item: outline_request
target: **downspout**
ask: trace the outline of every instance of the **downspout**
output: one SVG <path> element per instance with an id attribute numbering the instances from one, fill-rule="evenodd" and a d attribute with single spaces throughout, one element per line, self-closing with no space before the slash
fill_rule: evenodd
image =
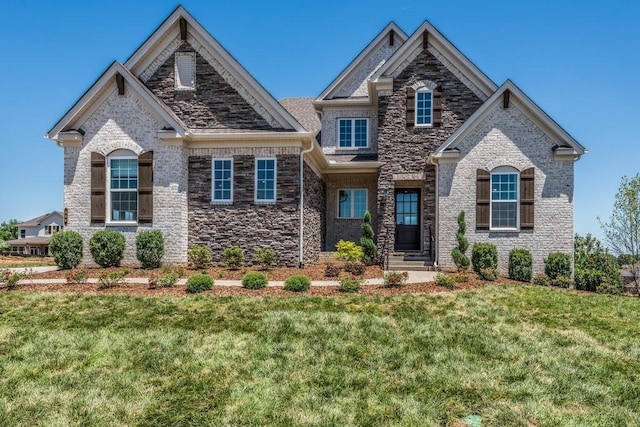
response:
<path id="1" fill-rule="evenodd" d="M 438 264 L 439 248 L 439 166 L 438 162 L 434 160 L 434 158 L 430 156 L 428 161 L 435 166 L 435 203 L 435 235 L 434 244 L 435 248 L 434 252 L 434 263 L 433 268 L 437 271 Z"/>
<path id="2" fill-rule="evenodd" d="M 300 218 L 299 225 L 300 223 L 299 236 L 299 268 L 302 268 L 304 263 L 304 254 L 303 250 L 304 238 L 304 154 L 309 153 L 314 150 L 314 143 L 313 139 L 311 139 L 309 148 L 300 152 L 300 169 L 299 173 L 300 179 Z"/>

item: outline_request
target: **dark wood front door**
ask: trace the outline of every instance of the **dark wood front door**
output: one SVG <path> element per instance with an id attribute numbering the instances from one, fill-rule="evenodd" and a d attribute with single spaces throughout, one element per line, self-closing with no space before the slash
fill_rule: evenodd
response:
<path id="1" fill-rule="evenodd" d="M 420 189 L 395 189 L 395 250 L 399 250 L 403 251 L 410 250 L 420 250 Z"/>

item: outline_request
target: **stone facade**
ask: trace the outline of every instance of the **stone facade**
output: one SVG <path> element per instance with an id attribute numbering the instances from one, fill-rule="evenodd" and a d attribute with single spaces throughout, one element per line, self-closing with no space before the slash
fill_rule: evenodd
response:
<path id="1" fill-rule="evenodd" d="M 363 218 L 338 218 L 338 190 L 343 189 L 359 189 L 363 188 L 368 190 L 367 198 L 368 209 L 372 217 L 372 226 L 375 231 L 378 225 L 376 205 L 378 197 L 378 193 L 376 185 L 377 181 L 377 174 L 330 174 L 325 176 L 326 188 L 326 238 L 325 251 L 334 251 L 337 242 L 342 239 L 359 243 L 362 233 L 362 228 Z"/>
<path id="2" fill-rule="evenodd" d="M 393 95 L 379 97 L 378 118 L 378 158 L 383 165 L 380 169 L 377 183 L 378 191 L 387 193 L 386 198 L 381 198 L 377 208 L 381 219 L 378 226 L 378 247 L 381 252 L 385 246 L 393 247 L 395 239 L 394 212 L 394 199 L 393 192 L 396 187 L 408 186 L 420 188 L 422 192 L 422 250 L 429 248 L 429 227 L 435 231 L 435 168 L 427 164 L 427 157 L 434 151 L 481 106 L 482 102 L 474 92 L 462 82 L 428 50 L 421 50 L 415 57 L 394 79 Z M 426 80 L 435 83 L 442 88 L 442 125 L 438 127 L 408 127 L 406 123 L 406 89 Z"/>
<path id="3" fill-rule="evenodd" d="M 303 242 L 303 259 L 305 265 L 312 265 L 318 261 L 320 253 L 324 249 L 326 216 L 325 184 L 321 177 L 305 162 L 304 167 L 304 185 Z"/>
<path id="4" fill-rule="evenodd" d="M 455 146 L 461 151 L 460 160 L 456 163 L 447 163 L 439 165 L 439 263 L 444 268 L 454 266 L 450 253 L 456 244 L 457 216 L 461 210 L 465 210 L 467 225 L 467 237 L 471 246 L 476 242 L 488 242 L 497 245 L 499 270 L 503 274 L 507 273 L 509 251 L 514 248 L 528 249 L 532 254 L 534 272 L 543 273 L 543 259 L 551 252 L 573 253 L 573 160 L 561 160 L 554 157 L 552 150 L 555 143 L 512 103 L 510 108 L 504 109 L 498 104 L 469 136 Z M 476 231 L 476 202 L 475 181 L 477 168 L 490 171 L 499 166 L 509 166 L 521 171 L 530 167 L 535 167 L 534 229 L 510 232 Z"/>
<path id="5" fill-rule="evenodd" d="M 161 230 L 165 239 L 165 255 L 162 261 L 175 263 L 186 262 L 187 241 L 186 236 L 187 227 L 186 177 L 183 172 L 186 168 L 186 158 L 183 148 L 165 146 L 157 138 L 157 130 L 162 128 L 163 123 L 151 109 L 131 91 L 127 91 L 125 95 L 118 95 L 115 85 L 107 89 L 111 94 L 80 127 L 85 133 L 82 147 L 65 147 L 64 205 L 68 208 L 68 229 L 80 232 L 85 242 L 83 265 L 93 265 L 87 243 L 94 232 L 105 228 L 105 225 L 90 224 L 91 152 L 95 151 L 107 156 L 113 151 L 121 149 L 129 150 L 137 155 L 147 151 L 154 151 L 154 174 L 153 203 L 154 215 L 152 224 L 122 227 L 106 224 L 106 228 L 123 232 L 125 237 L 125 254 L 123 263 L 127 265 L 137 265 L 135 250 L 135 235 L 140 231 L 151 228 Z"/>
<path id="6" fill-rule="evenodd" d="M 188 232 L 189 244 L 205 244 L 211 248 L 216 262 L 222 262 L 221 252 L 230 245 L 236 245 L 244 250 L 246 262 L 251 262 L 254 250 L 262 246 L 269 246 L 278 256 L 277 264 L 294 267 L 299 265 L 299 155 L 287 154 L 277 155 L 277 201 L 273 203 L 256 203 L 254 199 L 254 182 L 255 158 L 265 155 L 233 154 L 233 203 L 211 203 L 212 179 L 212 155 L 190 155 L 188 161 L 189 193 L 188 197 L 189 227 Z M 222 153 L 215 153 L 217 158 Z"/>

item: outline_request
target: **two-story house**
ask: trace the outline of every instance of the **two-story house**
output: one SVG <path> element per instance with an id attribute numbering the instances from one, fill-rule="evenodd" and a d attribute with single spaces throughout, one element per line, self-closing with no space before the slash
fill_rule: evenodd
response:
<path id="1" fill-rule="evenodd" d="M 49 252 L 48 248 L 51 235 L 59 231 L 63 230 L 63 213 L 56 211 L 49 213 L 18 224 L 18 239 L 12 240 L 5 242 L 10 246 L 9 253 L 20 255 L 48 256 Z"/>
<path id="2" fill-rule="evenodd" d="M 251 253 L 256 247 L 269 246 L 277 253 L 280 264 L 293 266 L 315 263 L 321 252 L 332 250 L 339 239 L 359 241 L 364 211 L 371 212 L 381 260 L 392 254 L 413 255 L 427 263 L 450 267 L 459 211 L 466 211 L 469 242 L 491 242 L 498 246 L 500 267 L 504 272 L 510 248 L 528 248 L 533 254 L 535 271 L 541 271 L 543 258 L 550 252 L 573 252 L 573 163 L 587 151 L 510 81 L 497 86 L 427 21 L 409 36 L 393 22 L 383 29 L 317 98 L 290 98 L 278 102 L 192 17 L 179 6 L 124 64 L 114 62 L 47 135 L 65 149 L 65 206 L 68 210 L 68 228 L 80 232 L 87 242 L 93 232 L 105 228 L 122 231 L 126 238 L 125 262 L 135 262 L 135 234 L 143 229 L 156 228 L 165 234 L 167 262 L 186 262 L 188 246 L 197 243 L 209 245 L 218 260 L 223 249 L 233 243 Z"/>

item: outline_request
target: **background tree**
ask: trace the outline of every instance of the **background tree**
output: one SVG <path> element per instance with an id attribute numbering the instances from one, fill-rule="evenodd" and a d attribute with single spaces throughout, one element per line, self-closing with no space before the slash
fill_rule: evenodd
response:
<path id="1" fill-rule="evenodd" d="M 18 222 L 15 218 L 6 222 L 2 222 L 0 225 L 0 241 L 6 241 L 16 239 L 18 238 Z"/>
<path id="2" fill-rule="evenodd" d="M 377 252 L 377 246 L 374 242 L 374 233 L 373 229 L 371 225 L 371 214 L 367 211 L 365 211 L 362 227 L 363 233 L 360 242 L 364 253 L 363 260 L 365 264 L 370 265 L 375 261 Z"/>
<path id="3" fill-rule="evenodd" d="M 458 246 L 452 250 L 452 257 L 455 264 L 459 270 L 465 270 L 469 267 L 470 263 L 469 259 L 465 253 L 468 248 L 469 244 L 468 240 L 465 236 L 466 231 L 465 212 L 461 211 L 457 218 L 459 228 L 456 234 L 456 238 L 458 243 Z"/>
<path id="4" fill-rule="evenodd" d="M 631 263 L 628 267 L 633 278 L 633 283 L 637 293 L 640 297 L 638 278 L 640 269 L 640 174 L 636 174 L 633 178 L 629 179 L 627 176 L 623 176 L 620 186 L 616 195 L 612 213 L 608 222 L 604 222 L 599 218 L 600 225 L 604 233 L 606 243 L 613 253 L 617 255 L 625 254 L 630 255 L 629 259 Z"/>

